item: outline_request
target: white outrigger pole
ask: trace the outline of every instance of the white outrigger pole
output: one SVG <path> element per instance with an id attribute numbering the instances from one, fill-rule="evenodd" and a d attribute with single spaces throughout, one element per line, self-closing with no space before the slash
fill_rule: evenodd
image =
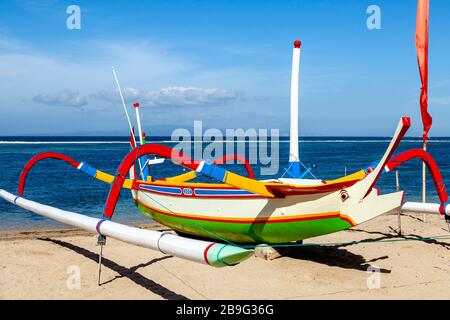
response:
<path id="1" fill-rule="evenodd" d="M 289 164 L 287 172 L 292 178 L 300 178 L 301 176 L 300 170 L 299 149 L 298 133 L 299 99 L 299 83 L 300 61 L 301 41 L 297 39 L 294 43 L 292 63 L 291 82 L 290 109 L 290 141 Z"/>
<path id="2" fill-rule="evenodd" d="M 125 242 L 159 251 L 165 254 L 216 267 L 223 267 L 237 264 L 245 260 L 251 256 L 254 251 L 246 249 L 233 245 L 193 239 L 178 236 L 168 232 L 162 232 L 142 229 L 125 225 L 107 220 L 99 219 L 41 204 L 10 193 L 0 189 L 0 197 L 9 202 L 32 212 L 75 227 L 91 232 L 97 232 L 103 235 Z"/>

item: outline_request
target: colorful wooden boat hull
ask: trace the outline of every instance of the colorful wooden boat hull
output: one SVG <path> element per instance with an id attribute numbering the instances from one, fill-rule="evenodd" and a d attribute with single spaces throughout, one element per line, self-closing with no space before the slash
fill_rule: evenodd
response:
<path id="1" fill-rule="evenodd" d="M 282 243 L 291 242 L 344 230 L 369 220 L 401 206 L 403 199 L 403 192 L 381 195 L 374 186 L 399 143 L 410 126 L 410 118 L 402 118 L 386 151 L 376 167 L 363 179 L 345 188 L 327 192 L 306 193 L 299 195 L 292 194 L 281 198 L 273 197 L 266 197 L 261 193 L 252 192 L 247 188 L 236 188 L 231 186 L 190 183 L 136 182 L 132 197 L 140 209 L 155 220 L 181 232 L 230 241 L 237 242 L 264 243 Z M 301 187 L 289 186 L 293 191 L 305 189 Z M 117 197 L 121 189 L 111 189 Z M 128 166 L 122 166 L 118 169 L 129 171 Z"/>
<path id="2" fill-rule="evenodd" d="M 223 239 L 234 242 L 243 243 L 284 243 L 302 240 L 347 229 L 400 206 L 403 196 L 402 192 L 381 196 L 374 190 L 364 202 L 353 205 L 343 202 L 339 191 L 318 195 L 292 196 L 282 199 L 255 198 L 242 200 L 242 197 L 232 197 L 224 199 L 221 193 L 217 199 L 211 196 L 206 199 L 194 197 L 185 197 L 173 195 L 163 195 L 159 192 L 145 191 L 140 190 L 134 193 L 134 198 L 137 206 L 145 214 L 155 220 L 180 232 L 216 239 Z M 375 206 L 365 208 L 364 203 L 372 202 Z M 324 213 L 323 208 L 330 209 Z"/>

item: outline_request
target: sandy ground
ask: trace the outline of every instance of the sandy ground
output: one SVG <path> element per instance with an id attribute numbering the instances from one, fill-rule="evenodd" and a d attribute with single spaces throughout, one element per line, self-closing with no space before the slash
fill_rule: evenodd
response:
<path id="1" fill-rule="evenodd" d="M 95 235 L 76 230 L 62 231 L 40 231 L 0 234 L 0 299 L 233 299 L 450 299 L 450 239 L 426 241 L 405 241 L 370 243 L 323 247 L 300 247 L 291 249 L 283 256 L 271 261 L 254 257 L 237 266 L 219 269 L 186 261 L 110 239 L 104 250 L 104 264 L 100 288 L 97 284 L 98 251 Z M 307 243 L 320 243 L 362 240 L 395 240 L 420 236 L 449 236 L 445 222 L 438 215 L 426 215 L 426 222 L 422 221 L 423 215 L 406 214 L 402 219 L 404 238 L 396 236 L 397 219 L 396 215 L 386 215 L 348 231 L 308 240 Z M 379 268 L 379 273 L 371 272 Z"/>

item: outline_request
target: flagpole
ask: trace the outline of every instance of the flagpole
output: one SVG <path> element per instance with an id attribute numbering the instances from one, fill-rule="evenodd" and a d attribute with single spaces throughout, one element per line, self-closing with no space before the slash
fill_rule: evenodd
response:
<path id="1" fill-rule="evenodd" d="M 429 36 L 429 0 L 418 0 L 416 20 L 416 31 L 415 38 L 418 63 L 422 87 L 421 86 L 420 101 L 420 106 L 422 121 L 424 129 L 423 134 L 423 149 L 426 153 L 428 134 L 432 124 L 432 118 L 428 111 L 428 58 Z M 422 202 L 426 203 L 426 166 L 424 162 L 422 165 Z M 425 222 L 425 213 L 422 218 Z"/>
<path id="2" fill-rule="evenodd" d="M 426 165 L 424 161 L 422 164 L 422 202 L 425 203 L 426 203 Z M 426 144 L 424 144 L 423 149 L 426 153 L 427 149 L 427 148 Z"/>
<path id="3" fill-rule="evenodd" d="M 426 165 L 424 161 L 422 164 L 422 202 L 425 203 L 426 203 Z M 426 141 L 423 146 L 423 149 L 426 153 L 427 149 Z M 423 218 L 424 223 L 426 219 L 426 215 L 424 212 L 423 217 Z"/>

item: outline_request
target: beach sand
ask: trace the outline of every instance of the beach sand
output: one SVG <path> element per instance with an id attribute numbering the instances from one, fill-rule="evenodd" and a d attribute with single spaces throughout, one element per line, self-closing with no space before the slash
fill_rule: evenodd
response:
<path id="1" fill-rule="evenodd" d="M 237 266 L 218 269 L 168 256 L 151 250 L 108 239 L 104 252 L 104 264 L 101 277 L 102 286 L 97 285 L 97 262 L 99 249 L 96 245 L 96 235 L 75 230 L 40 231 L 0 233 L 0 299 L 7 299 L 450 299 L 450 240 L 384 242 L 324 247 L 293 247 L 281 257 L 271 261 L 253 257 Z M 396 236 L 397 215 L 384 215 L 351 230 L 307 240 L 306 243 L 342 242 L 360 240 L 397 240 L 402 238 Z M 426 222 L 422 221 L 423 215 L 405 213 L 401 221 L 404 237 L 449 235 L 444 219 L 436 215 L 426 215 Z M 377 267 L 380 273 L 372 273 Z M 80 282 L 77 288 L 78 270 Z"/>

